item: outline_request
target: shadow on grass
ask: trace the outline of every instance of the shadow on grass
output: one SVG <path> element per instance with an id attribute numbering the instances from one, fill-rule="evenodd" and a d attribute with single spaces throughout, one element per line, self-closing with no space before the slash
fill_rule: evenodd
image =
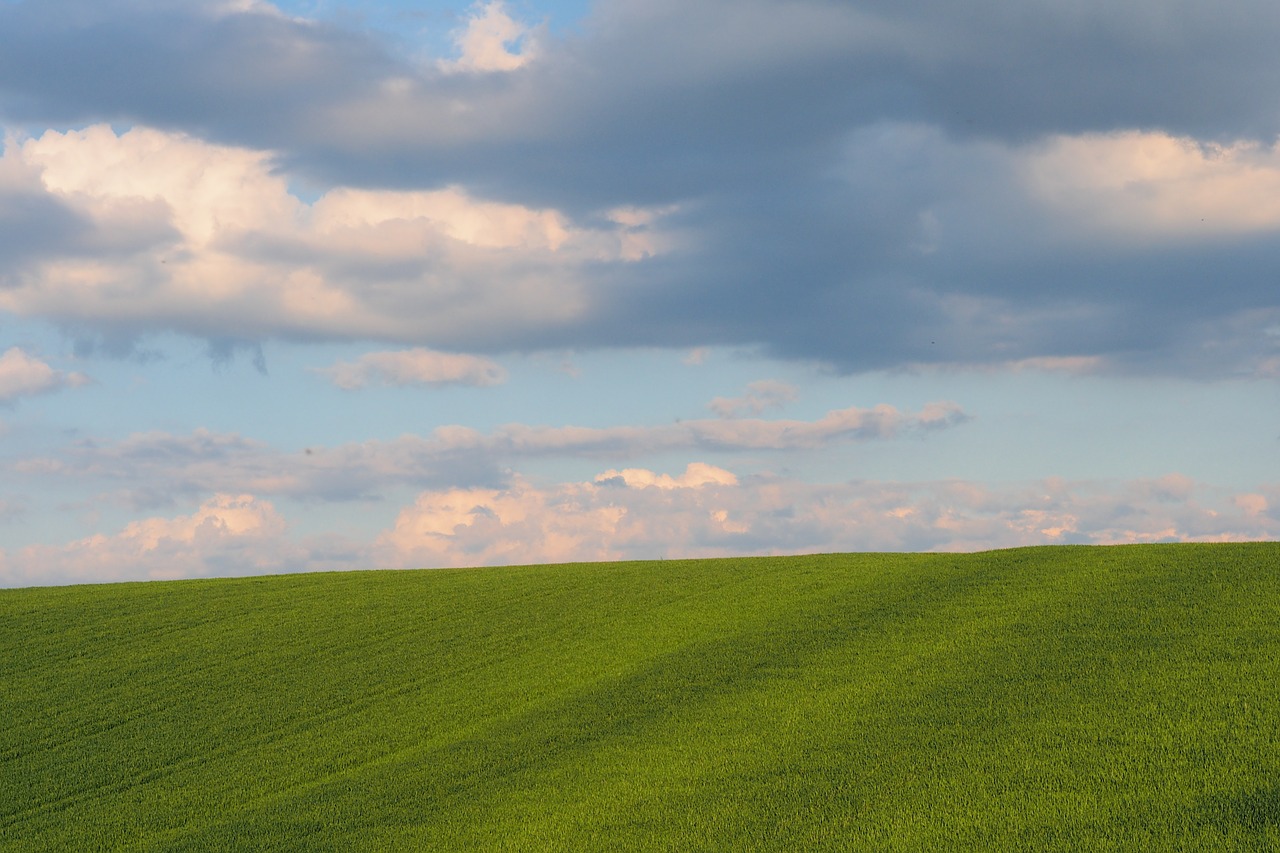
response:
<path id="1" fill-rule="evenodd" d="M 1223 829 L 1237 828 L 1258 834 L 1280 829 L 1280 783 L 1265 787 L 1216 798 L 1210 806 L 1211 822 Z"/>

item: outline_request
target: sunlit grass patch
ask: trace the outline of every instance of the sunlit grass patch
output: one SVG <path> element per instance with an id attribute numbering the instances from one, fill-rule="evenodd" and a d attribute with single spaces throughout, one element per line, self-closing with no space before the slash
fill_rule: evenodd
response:
<path id="1" fill-rule="evenodd" d="M 406 572 L 378 572 L 0 591 L 0 677 L 8 725 L 0 728 L 0 845 L 6 849 L 867 849 L 1255 849 L 1280 842 L 1280 544 L 1023 549 L 968 555 L 872 554 Z"/>

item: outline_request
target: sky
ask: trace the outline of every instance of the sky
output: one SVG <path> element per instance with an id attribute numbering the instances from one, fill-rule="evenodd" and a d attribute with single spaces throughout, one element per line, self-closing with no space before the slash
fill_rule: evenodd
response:
<path id="1" fill-rule="evenodd" d="M 332 570 L 860 551 L 967 551 L 1029 544 L 1280 539 L 1280 18 L 1273 0 L 891 0 L 493 0 L 470 5 L 433 0 L 0 0 L 0 587 Z"/>

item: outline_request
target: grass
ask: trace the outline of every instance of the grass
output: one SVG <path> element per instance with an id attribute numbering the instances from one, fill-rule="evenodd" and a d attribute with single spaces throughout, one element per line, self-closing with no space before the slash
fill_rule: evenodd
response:
<path id="1" fill-rule="evenodd" d="M 372 849 L 613 850 L 1280 849 L 1280 544 L 1031 548 L 966 555 L 873 554 L 433 571 L 347 573 L 0 591 L 0 848 L 7 850 L 339 850 Z"/>

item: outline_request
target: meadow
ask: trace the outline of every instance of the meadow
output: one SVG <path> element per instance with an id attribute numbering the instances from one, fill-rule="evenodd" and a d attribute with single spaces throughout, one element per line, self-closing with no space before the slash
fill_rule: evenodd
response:
<path id="1" fill-rule="evenodd" d="M 971 554 L 860 554 L 420 571 L 376 571 L 0 591 L 0 850 L 949 850 L 1280 849 L 1280 543 L 1029 548 Z"/>

